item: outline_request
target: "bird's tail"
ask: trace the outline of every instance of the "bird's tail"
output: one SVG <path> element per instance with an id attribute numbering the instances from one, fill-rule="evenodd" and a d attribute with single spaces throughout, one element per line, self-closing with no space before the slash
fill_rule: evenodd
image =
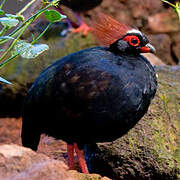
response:
<path id="1" fill-rule="evenodd" d="M 38 130 L 36 130 L 36 127 L 34 127 L 25 123 L 24 121 L 22 124 L 21 138 L 22 140 L 22 145 L 25 147 L 30 148 L 35 151 L 36 151 L 40 140 L 40 134 Z"/>

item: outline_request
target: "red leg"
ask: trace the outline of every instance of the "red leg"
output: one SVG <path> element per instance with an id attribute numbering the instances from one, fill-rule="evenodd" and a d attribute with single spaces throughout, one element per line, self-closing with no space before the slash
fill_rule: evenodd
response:
<path id="1" fill-rule="evenodd" d="M 73 33 L 77 33 L 82 32 L 85 37 L 87 35 L 89 30 L 90 30 L 90 26 L 89 28 L 87 24 L 84 23 L 86 22 L 83 22 L 83 21 L 78 13 L 74 12 L 74 14 L 79 22 L 79 27 L 77 28 L 72 30 Z"/>
<path id="2" fill-rule="evenodd" d="M 77 28 L 72 30 L 73 33 L 77 33 L 82 32 L 85 37 L 90 29 L 87 25 L 87 23 L 86 25 L 83 21 L 82 24 Z"/>
<path id="3" fill-rule="evenodd" d="M 90 174 L 89 173 L 88 168 L 86 163 L 83 150 L 79 150 L 79 149 L 76 143 L 74 143 L 74 147 L 78 158 L 79 163 L 82 173 Z"/>
<path id="4" fill-rule="evenodd" d="M 70 170 L 73 170 L 74 168 L 74 145 L 70 144 L 67 144 L 68 158 L 68 165 Z"/>
<path id="5" fill-rule="evenodd" d="M 75 12 L 74 12 L 76 19 L 77 17 L 78 23 L 78 25 L 79 27 L 74 29 L 73 27 L 72 29 L 73 25 L 74 25 L 78 26 L 77 25 L 76 23 L 74 23 L 68 19 L 67 20 L 68 25 L 70 30 L 74 33 L 77 33 L 82 32 L 85 37 L 87 35 L 89 30 L 90 30 L 90 26 L 89 28 L 88 25 L 83 22 L 79 14 Z M 64 12 L 60 9 L 62 8 L 57 7 L 59 8 L 55 8 L 57 11 L 64 15 Z"/>

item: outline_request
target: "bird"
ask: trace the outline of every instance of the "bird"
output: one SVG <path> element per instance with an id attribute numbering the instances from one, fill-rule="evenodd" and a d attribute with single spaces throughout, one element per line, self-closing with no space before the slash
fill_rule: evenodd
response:
<path id="1" fill-rule="evenodd" d="M 88 25 L 84 22 L 80 16 L 80 13 L 85 12 L 94 8 L 102 3 L 102 0 L 62 0 L 60 1 L 59 2 L 59 6 L 55 8 L 61 13 L 64 14 L 62 10 L 61 9 L 61 5 L 63 5 L 69 8 L 73 11 L 75 16 L 78 21 L 78 25 L 75 23 L 69 21 L 69 28 L 73 27 L 74 26 L 79 26 L 73 30 L 71 31 L 75 33 L 82 32 L 85 37 L 90 29 Z"/>
<path id="2" fill-rule="evenodd" d="M 21 135 L 22 141 L 22 145 L 36 151 L 40 140 L 40 135 L 44 133 L 57 139 L 63 140 L 67 143 L 68 161 L 69 169 L 74 169 L 74 150 L 76 153 L 82 173 L 89 173 L 84 154 L 83 149 L 86 144 L 94 144 L 100 142 L 110 142 L 115 140 L 126 134 L 129 130 L 135 126 L 148 110 L 150 104 L 155 95 L 157 87 L 157 82 L 155 70 L 150 63 L 141 53 L 155 53 L 155 49 L 150 43 L 144 33 L 127 25 L 121 23 L 106 14 L 102 14 L 92 26 L 91 31 L 103 46 L 97 46 L 85 49 L 68 55 L 58 60 L 41 72 L 30 88 L 25 98 L 22 113 L 22 130 Z"/>
<path id="3" fill-rule="evenodd" d="M 94 8 L 99 5 L 101 4 L 102 0 L 61 0 L 60 3 L 61 4 L 62 4 L 77 12 L 80 12 L 87 11 Z"/>

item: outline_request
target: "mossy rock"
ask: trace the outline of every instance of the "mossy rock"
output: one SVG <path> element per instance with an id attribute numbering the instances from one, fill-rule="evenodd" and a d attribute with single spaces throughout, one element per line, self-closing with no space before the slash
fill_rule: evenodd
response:
<path id="1" fill-rule="evenodd" d="M 180 66 L 170 67 L 164 66 L 156 68 L 158 76 L 158 82 L 159 86 L 155 97 L 147 113 L 134 128 L 130 130 L 128 134 L 111 143 L 101 143 L 96 146 L 86 146 L 85 150 L 89 168 L 92 172 L 107 176 L 113 179 L 127 179 L 125 180 L 146 179 L 159 180 L 180 179 Z"/>
<path id="2" fill-rule="evenodd" d="M 13 83 L 13 85 L 4 85 L 4 84 L 0 86 L 0 102 L 1 100 L 0 109 L 1 109 L 0 114 L 2 116 L 20 116 L 23 99 L 28 89 L 34 80 L 37 78 L 41 71 L 47 67 L 55 61 L 67 55 L 72 53 L 95 45 L 95 41 L 91 34 L 89 34 L 85 37 L 80 34 L 70 34 L 66 37 L 57 36 L 42 40 L 40 43 L 44 43 L 49 45 L 49 50 L 45 52 L 41 55 L 34 59 L 25 59 L 18 57 L 4 67 L 1 71 L 1 77 L 2 77 Z"/>
<path id="3" fill-rule="evenodd" d="M 74 177 L 78 180 L 112 180 L 106 177 L 101 177 L 100 175 L 96 174 L 88 174 L 80 173 L 74 170 L 70 170 L 69 173 L 73 175 L 73 177 Z"/>

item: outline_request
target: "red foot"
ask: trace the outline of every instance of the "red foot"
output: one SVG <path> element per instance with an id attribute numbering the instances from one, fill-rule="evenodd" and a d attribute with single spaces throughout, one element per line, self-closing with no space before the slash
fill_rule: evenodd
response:
<path id="1" fill-rule="evenodd" d="M 89 174 L 89 173 L 85 159 L 83 150 L 79 150 L 79 149 L 76 143 L 73 144 L 75 145 L 69 144 L 67 145 L 68 157 L 68 163 L 69 169 L 73 170 L 74 168 L 74 149 L 75 149 L 78 159 L 79 163 L 82 173 L 84 173 Z"/>
<path id="2" fill-rule="evenodd" d="M 76 169 L 74 167 L 74 145 L 70 144 L 67 144 L 68 158 L 68 165 L 70 170 Z"/>
<path id="3" fill-rule="evenodd" d="M 79 150 L 79 149 L 76 143 L 74 143 L 74 147 L 78 158 L 79 163 L 82 173 L 89 174 L 88 168 L 86 163 L 83 150 Z"/>
<path id="4" fill-rule="evenodd" d="M 82 22 L 80 26 L 77 28 L 72 30 L 73 33 L 77 33 L 82 32 L 85 37 L 87 34 L 90 29 L 88 26 L 88 25 L 83 22 Z"/>

